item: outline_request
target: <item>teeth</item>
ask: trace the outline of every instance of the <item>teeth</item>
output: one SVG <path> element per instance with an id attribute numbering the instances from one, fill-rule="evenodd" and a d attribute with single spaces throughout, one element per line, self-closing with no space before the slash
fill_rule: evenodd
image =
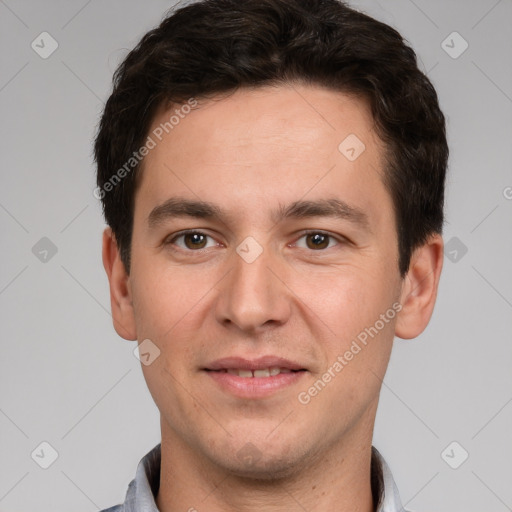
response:
<path id="1" fill-rule="evenodd" d="M 245 378 L 255 377 L 259 378 L 263 378 L 277 375 L 281 373 L 291 373 L 290 369 L 276 367 L 271 368 L 263 369 L 251 371 L 252 370 L 238 369 L 229 369 L 225 370 L 229 374 Z"/>
<path id="2" fill-rule="evenodd" d="M 254 373 L 254 377 L 269 377 L 270 375 L 270 370 L 268 369 L 263 369 L 259 370 L 255 370 Z"/>

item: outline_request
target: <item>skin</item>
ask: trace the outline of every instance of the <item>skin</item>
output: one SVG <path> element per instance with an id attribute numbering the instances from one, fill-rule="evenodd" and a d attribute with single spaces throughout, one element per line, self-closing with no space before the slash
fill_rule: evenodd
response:
<path id="1" fill-rule="evenodd" d="M 243 90 L 198 104 L 145 158 L 142 178 L 136 193 L 130 275 L 126 273 L 110 228 L 104 230 L 103 261 L 109 279 L 114 327 L 127 340 L 151 340 L 161 350 L 160 356 L 141 370 L 161 415 L 162 453 L 160 488 L 156 503 L 161 511 L 279 511 L 328 510 L 369 512 L 375 510 L 370 484 L 371 443 L 379 395 L 395 336 L 413 339 L 426 328 L 434 307 L 443 259 L 443 240 L 436 234 L 413 253 L 409 271 L 403 280 L 399 275 L 397 233 L 391 198 L 383 184 L 384 148 L 374 131 L 370 110 L 362 100 L 316 86 L 294 85 Z M 299 362 L 307 369 L 298 382 L 264 399 L 241 399 L 221 390 L 202 369 L 216 359 L 236 355 L 250 359 L 269 354 Z M 339 199 L 364 212 L 368 220 L 367 229 L 346 219 L 315 217 L 274 222 L 270 212 L 295 200 Z M 371 326 L 395 303 L 401 303 L 401 310 L 308 404 L 298 402 L 298 393 L 308 390 L 345 351 L 361 331 Z M 150 229 L 147 216 L 171 196 L 213 202 L 228 212 L 222 221 L 189 217 L 167 219 Z M 365 143 L 365 151 L 354 161 L 349 161 L 337 147 L 351 133 Z M 249 264 L 235 250 L 248 235 L 255 239 L 264 252 Z M 331 235 L 318 250 L 303 230 L 320 230 Z M 196 229 L 207 236 L 198 242 L 186 237 L 171 240 L 183 229 Z M 259 457 L 249 465 L 238 452 L 251 442 Z M 159 109 L 150 131 L 169 118 L 170 111 Z"/>

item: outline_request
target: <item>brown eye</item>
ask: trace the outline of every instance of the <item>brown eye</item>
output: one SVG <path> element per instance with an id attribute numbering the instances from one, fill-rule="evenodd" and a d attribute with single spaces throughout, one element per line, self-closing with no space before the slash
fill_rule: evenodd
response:
<path id="1" fill-rule="evenodd" d="M 297 241 L 294 245 L 302 248 L 309 249 L 315 251 L 319 251 L 330 248 L 341 243 L 337 238 L 330 234 L 325 232 L 319 231 L 309 231 L 304 233 Z M 301 241 L 305 238 L 305 242 Z"/>
<path id="2" fill-rule="evenodd" d="M 212 247 L 216 244 L 212 237 L 204 233 L 197 231 L 185 231 L 176 235 L 171 239 L 170 239 L 164 243 L 170 247 L 175 246 L 183 250 L 196 251 L 209 247 Z M 208 245 L 209 241 L 210 238 L 210 245 Z"/>
<path id="3" fill-rule="evenodd" d="M 206 241 L 206 235 L 199 233 L 188 233 L 183 235 L 184 241 L 187 248 L 192 249 L 201 249 L 205 247 Z"/>
<path id="4" fill-rule="evenodd" d="M 313 249 L 324 249 L 329 246 L 329 236 L 325 234 L 319 233 L 315 233 L 313 234 L 307 234 L 306 236 L 307 244 L 308 248 Z"/>

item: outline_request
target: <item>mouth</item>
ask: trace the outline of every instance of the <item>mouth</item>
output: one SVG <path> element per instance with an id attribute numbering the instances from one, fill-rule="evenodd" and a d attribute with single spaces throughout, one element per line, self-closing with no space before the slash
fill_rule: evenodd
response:
<path id="1" fill-rule="evenodd" d="M 272 356 L 264 356 L 257 359 L 251 360 L 240 357 L 231 357 L 218 360 L 211 363 L 206 367 L 202 368 L 223 392 L 240 398 L 253 399 L 267 397 L 295 384 L 309 371 L 300 364 L 283 358 Z"/>
<path id="2" fill-rule="evenodd" d="M 238 356 L 227 357 L 211 362 L 208 366 L 202 369 L 209 371 L 224 371 L 253 372 L 253 376 L 247 373 L 246 377 L 259 376 L 254 374 L 254 372 L 264 371 L 267 372 L 273 371 L 275 374 L 293 371 L 301 371 L 306 369 L 302 364 L 278 356 L 270 355 L 266 355 L 255 359 L 249 359 Z M 263 376 L 270 376 L 261 374 Z"/>
<path id="3" fill-rule="evenodd" d="M 225 373 L 243 378 L 266 378 L 276 376 L 282 374 L 301 372 L 306 371 L 305 369 L 292 370 L 288 368 L 272 367 L 261 369 L 250 369 L 232 368 L 215 370 L 211 369 L 204 369 L 207 371 Z"/>

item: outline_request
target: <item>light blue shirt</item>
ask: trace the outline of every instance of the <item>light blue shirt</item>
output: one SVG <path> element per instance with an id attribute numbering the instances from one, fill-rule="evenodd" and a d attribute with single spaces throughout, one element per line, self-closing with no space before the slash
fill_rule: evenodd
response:
<path id="1" fill-rule="evenodd" d="M 161 444 L 158 444 L 142 458 L 138 465 L 135 478 L 130 482 L 124 503 L 101 511 L 102 512 L 159 512 L 155 502 L 160 482 Z M 407 512 L 402 506 L 398 491 L 391 472 L 384 459 L 375 447 L 372 447 L 372 490 L 376 496 L 380 496 L 376 512 Z"/>

